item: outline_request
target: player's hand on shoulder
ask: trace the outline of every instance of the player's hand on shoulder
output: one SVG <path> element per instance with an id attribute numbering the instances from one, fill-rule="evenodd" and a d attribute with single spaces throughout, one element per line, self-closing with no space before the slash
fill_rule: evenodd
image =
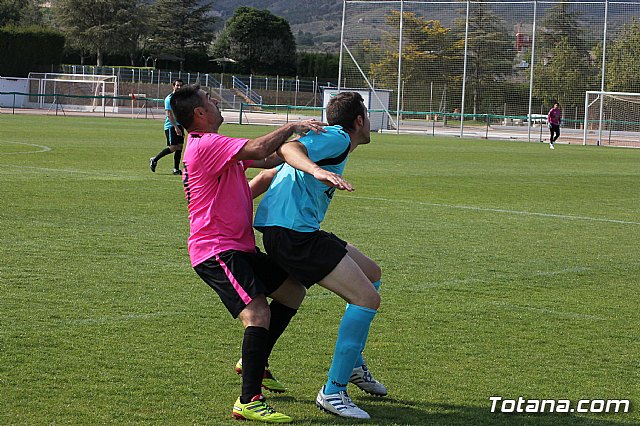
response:
<path id="1" fill-rule="evenodd" d="M 321 168 L 319 168 L 314 171 L 313 176 L 321 182 L 331 187 L 334 187 L 340 190 L 345 190 L 351 192 L 354 190 L 353 186 L 339 175 Z"/>
<path id="2" fill-rule="evenodd" d="M 294 132 L 299 134 L 303 134 L 309 131 L 312 131 L 318 134 L 322 132 L 327 132 L 323 127 L 329 124 L 322 122 L 315 119 L 310 119 L 293 123 Z"/>

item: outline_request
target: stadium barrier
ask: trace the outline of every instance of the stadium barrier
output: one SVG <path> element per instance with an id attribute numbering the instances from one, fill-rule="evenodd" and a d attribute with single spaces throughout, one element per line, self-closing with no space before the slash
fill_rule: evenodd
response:
<path id="1" fill-rule="evenodd" d="M 51 115 L 68 115 L 118 117 L 137 119 L 164 119 L 164 99 L 130 96 L 98 96 L 17 92 L 0 92 L 0 114 L 5 109 L 10 110 L 12 114 L 31 113 Z M 470 138 L 516 140 L 529 141 L 528 123 L 529 117 L 525 115 L 443 113 L 439 111 L 401 111 L 397 128 L 391 127 L 379 130 L 383 133 L 405 133 L 422 134 L 426 136 L 445 136 L 460 137 L 460 127 L 464 126 L 464 137 Z M 314 118 L 321 121 L 324 108 L 275 104 L 257 104 L 241 103 L 239 109 L 229 109 L 221 108 L 226 122 L 236 124 L 281 125 L 289 122 Z M 604 124 L 606 130 L 601 146 L 640 147 L 640 131 L 626 131 L 616 130 L 617 126 L 628 126 L 629 122 L 617 120 L 607 120 Z M 561 143 L 583 144 L 584 122 L 580 120 L 565 119 L 563 123 Z M 544 142 L 549 138 L 545 115 L 535 114 L 531 118 L 536 142 Z M 595 119 L 586 121 L 587 133 L 598 133 L 599 120 Z M 369 113 L 384 112 L 384 110 L 370 110 Z"/>

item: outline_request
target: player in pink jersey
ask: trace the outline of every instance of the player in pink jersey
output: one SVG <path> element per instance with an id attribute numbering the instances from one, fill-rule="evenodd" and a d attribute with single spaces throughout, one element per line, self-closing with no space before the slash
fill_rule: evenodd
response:
<path id="1" fill-rule="evenodd" d="M 242 393 L 234 405 L 232 414 L 235 418 L 280 423 L 290 422 L 291 418 L 272 409 L 261 393 L 261 388 L 271 376 L 265 366 L 273 346 L 296 312 L 305 295 L 305 288 L 291 277 L 267 256 L 257 250 L 252 227 L 253 203 L 245 172 L 248 167 L 271 168 L 284 160 L 294 167 L 312 175 L 330 187 L 352 191 L 351 185 L 336 174 L 323 169 L 310 160 L 303 145 L 296 141 L 287 141 L 294 133 L 321 132 L 324 124 L 314 120 L 289 123 L 266 135 L 253 139 L 231 138 L 218 134 L 223 118 L 215 100 L 197 86 L 187 86 L 175 92 L 171 100 L 171 106 L 178 120 L 188 130 L 189 135 L 183 157 L 183 183 L 189 211 L 190 231 L 188 246 L 192 266 L 201 278 L 215 290 L 233 317 L 240 319 L 245 329 L 242 347 Z M 273 299 L 269 306 L 266 295 Z"/>
<path id="2" fill-rule="evenodd" d="M 562 111 L 560 107 L 559 103 L 554 103 L 553 107 L 548 113 L 547 120 L 548 126 L 550 130 L 550 143 L 549 148 L 554 150 L 554 145 L 555 141 L 559 138 L 560 134 L 560 127 L 562 116 Z"/>

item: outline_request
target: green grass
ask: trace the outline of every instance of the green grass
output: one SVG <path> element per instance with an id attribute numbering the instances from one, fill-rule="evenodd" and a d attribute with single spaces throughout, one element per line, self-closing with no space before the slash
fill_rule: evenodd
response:
<path id="1" fill-rule="evenodd" d="M 372 144 L 355 150 L 344 174 L 356 187 L 354 194 L 337 193 L 323 226 L 359 247 L 383 267 L 382 305 L 372 327 L 366 353 L 370 369 L 390 390 L 390 398 L 371 398 L 353 388 L 353 399 L 373 416 L 372 425 L 512 425 L 611 425 L 640 423 L 638 278 L 640 274 L 640 150 L 558 145 L 553 152 L 544 144 L 372 134 Z M 230 419 L 231 406 L 240 392 L 240 379 L 232 369 L 240 353 L 242 331 L 212 292 L 190 268 L 186 248 L 188 223 L 181 181 L 171 174 L 171 157 L 161 160 L 155 175 L 148 171 L 148 158 L 164 147 L 160 121 L 13 115 L 0 114 L 0 175 L 4 181 L 0 189 L 0 424 L 238 424 Z M 358 424 L 321 413 L 312 402 L 325 379 L 344 302 L 315 285 L 271 358 L 274 374 L 291 388 L 287 395 L 270 397 L 274 406 L 304 424 Z M 514 399 L 631 399 L 631 414 L 490 414 L 490 395 Z M 257 136 L 267 131 L 266 127 L 225 125 L 222 132 L 234 136 Z"/>

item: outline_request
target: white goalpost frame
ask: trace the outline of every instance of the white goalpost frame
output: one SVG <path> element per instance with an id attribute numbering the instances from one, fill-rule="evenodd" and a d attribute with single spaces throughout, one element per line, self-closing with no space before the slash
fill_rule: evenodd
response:
<path id="1" fill-rule="evenodd" d="M 605 0 L 605 14 L 604 18 L 603 39 L 603 52 L 602 56 L 601 79 L 601 84 L 600 91 L 603 92 L 605 91 L 605 75 L 606 53 L 606 44 L 607 29 L 608 7 L 608 0 Z M 604 102 L 603 98 L 601 96 L 600 100 L 599 121 L 598 146 L 602 139 L 602 121 Z M 586 135 L 583 143 L 586 143 Z M 586 114 L 586 110 L 585 108 L 585 116 Z"/>
<path id="2" fill-rule="evenodd" d="M 634 92 L 618 92 L 596 91 L 586 91 L 585 94 L 583 127 L 583 145 L 587 145 L 587 141 L 589 117 L 588 111 L 591 106 L 598 101 L 600 102 L 598 120 L 598 131 L 597 146 L 601 145 L 602 141 L 602 126 L 604 111 L 604 97 L 609 95 L 615 98 L 616 96 L 621 97 L 635 97 L 639 99 L 638 103 L 640 103 L 640 93 Z M 589 103 L 589 95 L 596 95 L 598 96 Z"/>
<path id="3" fill-rule="evenodd" d="M 38 81 L 38 95 L 37 108 L 43 108 L 49 103 L 47 93 L 48 84 L 53 84 L 53 91 L 49 94 L 57 95 L 57 83 L 84 84 L 90 85 L 90 93 L 96 97 L 92 99 L 90 106 L 82 107 L 75 105 L 60 104 L 63 106 L 72 107 L 77 110 L 95 112 L 97 105 L 97 95 L 101 97 L 101 106 L 103 111 L 106 111 L 106 100 L 107 92 L 106 88 L 107 84 L 113 85 L 113 89 L 107 94 L 113 97 L 118 97 L 118 77 L 114 75 L 70 74 L 48 73 L 29 73 L 29 79 Z M 114 103 L 110 112 L 117 112 L 118 108 Z M 54 96 L 53 104 L 58 102 L 57 96 Z"/>

